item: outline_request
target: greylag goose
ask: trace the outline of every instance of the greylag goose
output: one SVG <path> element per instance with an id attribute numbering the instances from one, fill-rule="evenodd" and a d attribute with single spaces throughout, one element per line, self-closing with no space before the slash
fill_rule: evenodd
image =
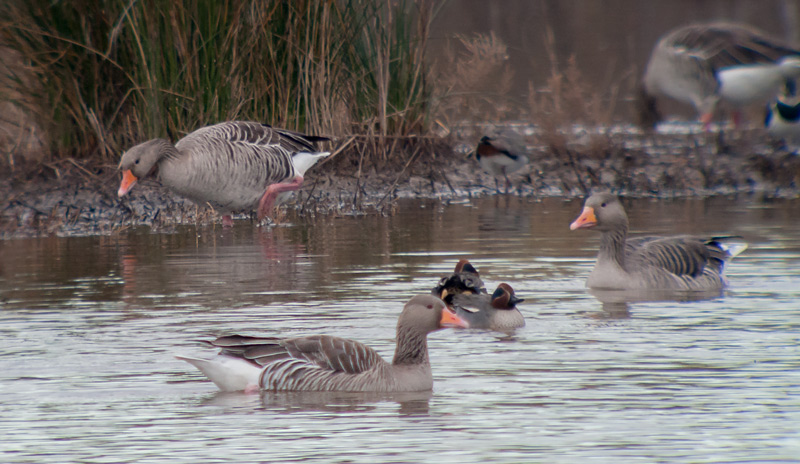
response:
<path id="1" fill-rule="evenodd" d="M 492 295 L 460 293 L 452 295 L 449 306 L 454 309 L 457 315 L 469 323 L 469 328 L 477 328 L 504 331 L 516 329 L 524 326 L 525 322 L 521 313 L 515 306 L 524 300 L 516 296 L 512 287 L 505 283 L 501 283 Z"/>
<path id="2" fill-rule="evenodd" d="M 502 140 L 484 135 L 480 140 L 474 152 L 470 153 L 470 155 L 474 154 L 481 167 L 495 178 L 496 190 L 500 191 L 497 181 L 497 177 L 502 175 L 506 182 L 506 191 L 508 191 L 511 185 L 508 175 L 521 169 L 529 163 L 529 159 L 523 152 L 523 147 L 518 143 L 512 143 L 508 140 Z"/>
<path id="3" fill-rule="evenodd" d="M 722 274 L 727 261 L 742 252 L 747 246 L 737 237 L 723 237 L 709 238 L 689 236 L 627 238 L 628 219 L 623 207 L 617 197 L 610 193 L 596 193 L 588 198 L 581 214 L 570 226 L 570 230 L 593 229 L 601 232 L 601 242 L 596 264 L 587 281 L 587 286 L 595 289 L 709 291 L 723 288 L 727 284 Z"/>
<path id="4" fill-rule="evenodd" d="M 126 195 L 138 180 L 152 175 L 171 190 L 200 204 L 208 203 L 223 214 L 223 224 L 232 225 L 230 213 L 239 210 L 257 210 L 259 219 L 263 219 L 271 210 L 279 193 L 299 189 L 306 170 L 330 153 L 317 151 L 312 143 L 329 139 L 322 137 L 305 135 L 255 122 L 229 121 L 201 128 L 185 136 L 173 145 L 168 139 L 154 139 L 135 146 L 124 153 L 119 164 L 123 177 L 118 193 L 120 197 Z"/>
<path id="5" fill-rule="evenodd" d="M 442 278 L 438 284 L 432 289 L 432 294 L 447 302 L 449 297 L 455 294 L 468 293 L 477 293 L 488 294 L 481 279 L 478 272 L 470 262 L 465 259 L 460 259 L 456 265 L 454 271 L 450 276 Z"/>
<path id="6" fill-rule="evenodd" d="M 638 103 L 640 124 L 653 127 L 661 118 L 656 105 L 656 97 L 664 96 L 694 105 L 705 127 L 709 128 L 715 106 L 720 99 L 724 100 L 736 107 L 752 104 L 766 104 L 776 96 L 786 81 L 800 76 L 800 61 L 797 57 L 800 52 L 792 47 L 770 38 L 761 32 L 743 25 L 719 23 L 689 25 L 679 28 L 663 36 L 657 43 L 652 52 L 641 83 Z M 734 112 L 734 121 L 738 126 L 738 113 Z"/>
<path id="7" fill-rule="evenodd" d="M 373 349 L 356 341 L 325 335 L 283 339 L 240 336 L 236 335 L 219 338 L 207 343 L 222 350 L 212 359 L 177 356 L 198 368 L 223 391 L 255 391 L 259 389 L 277 391 L 344 391 L 377 392 L 426 391 L 432 389 L 433 382 L 427 347 L 427 335 L 443 327 L 467 327 L 467 323 L 447 308 L 443 301 L 430 295 L 419 295 L 412 298 L 405 306 L 398 319 L 396 349 L 393 361 L 388 363 Z"/>

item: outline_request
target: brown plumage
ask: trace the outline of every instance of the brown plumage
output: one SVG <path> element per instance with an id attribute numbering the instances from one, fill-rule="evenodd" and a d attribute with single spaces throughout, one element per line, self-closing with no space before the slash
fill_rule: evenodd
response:
<path id="1" fill-rule="evenodd" d="M 735 237 L 707 237 L 685 236 L 627 238 L 628 219 L 623 207 L 615 195 L 608 193 L 597 193 L 589 197 L 580 216 L 570 225 L 570 229 L 593 229 L 601 232 L 601 243 L 596 265 L 587 281 L 587 287 L 602 289 L 637 289 L 706 291 L 724 288 L 726 282 L 722 274 L 727 261 L 745 249 L 746 245 Z"/>
<path id="2" fill-rule="evenodd" d="M 478 293 L 487 294 L 484 284 L 474 266 L 465 259 L 460 259 L 456 265 L 453 273 L 449 276 L 442 278 L 438 284 L 432 290 L 432 294 L 442 299 L 449 305 L 452 300 L 453 295 L 464 293 Z"/>
<path id="3" fill-rule="evenodd" d="M 524 318 L 515 305 L 525 300 L 517 298 L 512 287 L 502 282 L 492 294 L 462 293 L 453 295 L 450 307 L 455 310 L 456 314 L 469 323 L 469 328 L 479 328 L 506 331 L 525 326 Z"/>
<path id="4" fill-rule="evenodd" d="M 427 334 L 442 328 L 469 325 L 444 306 L 444 302 L 430 295 L 417 295 L 404 306 L 397 323 L 397 344 L 393 362 L 387 362 L 373 349 L 356 341 L 324 335 L 284 339 L 233 335 L 219 338 L 207 343 L 222 350 L 216 358 L 204 359 L 179 356 L 199 369 L 224 391 L 251 390 L 257 389 L 299 391 L 369 391 L 378 392 L 423 391 L 432 389 L 432 377 L 427 348 Z"/>
<path id="5" fill-rule="evenodd" d="M 329 153 L 315 150 L 314 143 L 328 139 L 322 137 L 310 136 L 254 122 L 240 121 L 229 121 L 201 128 L 185 136 L 174 145 L 168 139 L 154 139 L 135 146 L 124 153 L 119 166 L 123 176 L 118 195 L 125 196 L 139 179 L 153 176 L 169 189 L 199 204 L 208 203 L 223 214 L 223 221 L 230 226 L 230 212 L 257 210 L 260 219 L 268 214 L 280 193 L 298 189 L 302 182 L 305 171 Z"/>

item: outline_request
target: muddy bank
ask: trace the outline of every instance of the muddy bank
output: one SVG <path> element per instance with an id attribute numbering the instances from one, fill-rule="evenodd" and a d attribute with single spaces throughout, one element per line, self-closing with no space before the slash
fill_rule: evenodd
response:
<path id="1" fill-rule="evenodd" d="M 483 126 L 462 128 L 449 135 L 447 149 L 438 149 L 436 153 L 416 153 L 403 162 L 387 167 L 362 165 L 360 176 L 353 161 L 340 158 L 315 166 L 308 174 L 303 188 L 276 213 L 275 221 L 287 221 L 287 216 L 322 214 L 391 214 L 391 203 L 398 198 L 423 197 L 448 200 L 499 194 L 533 198 L 549 196 L 581 197 L 589 189 L 605 188 L 630 196 L 678 197 L 735 194 L 788 198 L 800 197 L 800 158 L 786 147 L 765 138 L 758 132 L 705 134 L 687 125 L 668 126 L 655 135 L 646 135 L 628 127 L 605 129 L 601 132 L 576 127 L 568 134 L 538 134 L 534 127 L 509 125 L 501 128 Z M 155 231 L 166 231 L 178 224 L 197 223 L 221 223 L 219 215 L 206 206 L 199 207 L 150 181 L 142 182 L 127 197 L 117 198 L 119 175 L 113 166 L 92 166 L 63 161 L 34 171 L 4 170 L 0 184 L 0 239 L 32 236 L 113 234 L 138 226 L 149 226 Z M 526 144 L 531 160 L 529 166 L 511 177 L 512 187 L 507 190 L 503 179 L 497 180 L 481 170 L 476 161 L 465 157 L 481 134 L 511 131 Z M 248 219 L 250 214 L 240 214 L 234 219 Z"/>

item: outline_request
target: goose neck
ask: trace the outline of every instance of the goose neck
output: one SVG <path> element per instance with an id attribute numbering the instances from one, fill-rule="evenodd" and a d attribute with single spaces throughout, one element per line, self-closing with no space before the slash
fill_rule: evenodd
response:
<path id="1" fill-rule="evenodd" d="M 395 365 L 413 365 L 426 364 L 429 362 L 428 358 L 427 335 L 411 329 L 407 327 L 398 327 L 396 349 L 392 364 Z"/>

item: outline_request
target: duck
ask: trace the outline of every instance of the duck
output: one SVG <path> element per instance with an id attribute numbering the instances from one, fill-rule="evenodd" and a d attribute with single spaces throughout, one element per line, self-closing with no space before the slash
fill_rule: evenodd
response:
<path id="1" fill-rule="evenodd" d="M 599 192 L 587 197 L 581 215 L 570 224 L 570 230 L 589 229 L 601 231 L 601 242 L 596 264 L 586 283 L 587 287 L 594 289 L 626 290 L 709 291 L 721 290 L 728 284 L 722 273 L 728 261 L 746 249 L 747 245 L 738 236 L 704 237 L 685 235 L 662 237 L 653 236 L 628 238 L 628 217 L 617 196 L 609 192 Z"/>
<path id="2" fill-rule="evenodd" d="M 729 23 L 703 23 L 680 27 L 664 35 L 656 44 L 651 54 L 638 90 L 638 111 L 640 124 L 646 127 L 653 127 L 662 119 L 656 103 L 657 97 L 667 97 L 694 105 L 706 130 L 709 130 L 716 104 L 720 99 L 734 106 L 734 124 L 739 125 L 738 107 L 754 104 L 766 104 L 777 95 L 787 80 L 800 76 L 800 51 L 791 46 L 769 37 L 765 33 L 745 25 Z"/>
<path id="3" fill-rule="evenodd" d="M 765 118 L 765 126 L 768 133 L 772 136 L 776 138 L 795 145 L 800 141 L 800 102 L 795 96 L 779 96 L 772 104 L 768 105 Z"/>
<path id="4" fill-rule="evenodd" d="M 348 392 L 411 392 L 432 390 L 433 381 L 427 346 L 427 334 L 448 327 L 468 327 L 468 323 L 446 307 L 442 300 L 431 295 L 416 295 L 406 303 L 398 319 L 396 348 L 392 362 L 387 362 L 373 349 L 357 341 L 326 335 L 305 336 L 294 338 L 281 338 L 234 335 L 220 337 L 205 343 L 221 350 L 215 357 L 203 358 L 178 355 L 177 358 L 195 366 L 223 391 L 325 391 Z"/>
<path id="5" fill-rule="evenodd" d="M 481 167 L 495 178 L 495 186 L 497 191 L 500 192 L 499 184 L 497 180 L 498 176 L 503 176 L 506 182 L 506 192 L 509 191 L 511 184 L 508 175 L 518 171 L 524 167 L 529 163 L 529 158 L 522 152 L 522 148 L 512 143 L 508 140 L 501 140 L 495 137 L 482 136 L 475 150 L 467 156 L 474 155 Z"/>
<path id="6" fill-rule="evenodd" d="M 455 311 L 456 315 L 468 322 L 470 329 L 488 329 L 500 331 L 508 331 L 525 326 L 525 321 L 523 316 L 516 306 L 525 300 L 516 296 L 512 287 L 506 283 L 501 283 L 491 295 L 480 293 L 463 293 L 453 294 L 448 305 Z"/>
<path id="7" fill-rule="evenodd" d="M 223 225 L 232 226 L 231 212 L 243 210 L 257 210 L 259 221 L 267 216 L 281 193 L 299 189 L 306 171 L 329 153 L 316 150 L 314 143 L 329 140 L 325 137 L 307 135 L 251 121 L 227 121 L 201 128 L 187 135 L 174 144 L 166 138 L 156 138 L 134 146 L 122 155 L 118 168 L 123 174 L 117 196 L 124 197 L 142 178 L 153 177 L 170 190 L 199 204 L 207 203 L 222 213 Z"/>
<path id="8" fill-rule="evenodd" d="M 466 259 L 460 259 L 457 263 L 452 274 L 441 279 L 437 285 L 433 288 L 431 293 L 436 296 L 447 302 L 452 295 L 464 293 L 487 294 L 487 291 L 477 269 Z"/>

